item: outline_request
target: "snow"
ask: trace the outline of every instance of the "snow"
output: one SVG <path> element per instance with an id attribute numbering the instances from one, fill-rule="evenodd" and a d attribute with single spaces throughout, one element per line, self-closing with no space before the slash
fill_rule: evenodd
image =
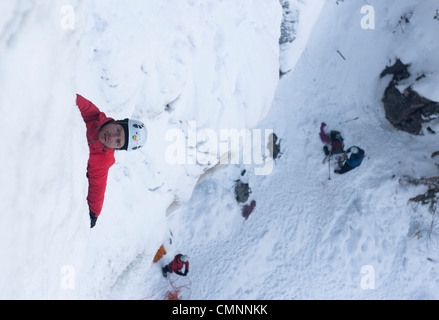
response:
<path id="1" fill-rule="evenodd" d="M 172 203 L 178 205 L 188 200 L 199 177 L 209 167 L 205 165 L 176 165 L 165 159 L 169 142 L 164 138 L 173 130 L 187 134 L 190 122 L 196 121 L 197 127 L 213 129 L 253 127 L 268 114 L 278 81 L 279 57 L 278 43 L 281 8 L 277 2 L 261 1 L 253 8 L 254 1 L 224 1 L 207 3 L 203 1 L 131 1 L 129 7 L 123 1 L 73 1 L 66 4 L 48 0 L 19 2 L 6 5 L 0 16 L 1 94 L 2 133 L 18 137 L 8 141 L 4 147 L 2 178 L 2 226 L 1 248 L 4 262 L 0 268 L 2 289 L 0 297 L 21 299 L 74 298 L 97 299 L 107 297 L 120 276 L 131 262 L 139 257 L 147 271 L 167 229 L 166 214 Z M 109 116 L 118 119 L 132 117 L 144 121 L 148 127 L 149 138 L 145 149 L 131 154 L 117 152 L 115 165 L 110 170 L 103 211 L 94 230 L 89 230 L 87 197 L 88 183 L 85 173 L 88 156 L 84 123 L 75 104 L 76 92 L 88 98 Z"/>
<path id="2" fill-rule="evenodd" d="M 431 0 L 420 5 L 414 0 L 367 1 L 375 10 L 375 29 L 361 29 L 362 3 L 338 1 L 290 1 L 299 16 L 294 42 L 280 49 L 278 43 L 282 13 L 279 1 L 268 0 L 220 1 L 172 0 L 164 2 L 132 0 L 129 7 L 122 1 L 71 1 L 68 5 L 48 0 L 8 2 L 0 14 L 0 107 L 2 134 L 8 138 L 3 146 L 0 233 L 0 298 L 10 299 L 163 299 L 169 283 L 161 274 L 160 267 L 180 251 L 190 256 L 189 282 L 191 299 L 439 299 L 438 230 L 426 208 L 412 205 L 407 200 L 425 189 L 398 183 L 401 176 L 436 176 L 437 167 L 430 155 L 437 150 L 435 135 L 414 136 L 395 130 L 385 118 L 381 98 L 391 77 L 379 78 L 380 72 L 398 58 L 409 64 L 413 77 L 405 82 L 426 97 L 438 102 L 437 35 L 439 22 L 433 18 L 438 6 Z M 89 229 L 87 198 L 88 183 L 85 174 L 88 153 L 84 124 L 74 102 L 76 92 L 91 100 L 106 114 L 117 119 L 131 117 L 144 121 L 148 128 L 147 146 L 133 153 L 116 152 L 116 164 L 110 170 L 103 211 L 95 228 Z M 254 138 L 273 130 L 281 140 L 281 157 L 273 162 L 268 174 L 257 174 L 260 162 L 218 165 L 207 178 L 202 175 L 216 164 L 190 164 L 193 147 L 200 151 L 207 141 L 193 135 L 194 125 L 197 133 L 204 129 L 216 134 L 225 129 L 249 129 Z M 342 131 L 346 147 L 356 144 L 367 152 L 363 164 L 352 172 L 328 179 L 328 164 L 322 165 L 323 153 L 318 134 L 321 121 Z M 233 185 L 238 178 L 249 183 L 257 207 L 246 221 L 241 215 L 241 206 L 234 198 Z M 185 164 L 174 164 L 169 161 L 169 146 L 183 147 Z M 151 262 L 162 242 L 169 253 L 157 264 Z M 74 12 L 74 28 L 70 30 L 67 12 Z M 289 71 L 279 81 L 279 67 Z M 428 124 L 438 132 L 439 121 Z M 183 141 L 168 139 L 182 133 Z"/>

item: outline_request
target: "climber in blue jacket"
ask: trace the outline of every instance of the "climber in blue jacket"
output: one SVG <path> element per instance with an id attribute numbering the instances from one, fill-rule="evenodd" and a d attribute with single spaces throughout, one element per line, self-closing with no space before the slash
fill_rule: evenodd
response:
<path id="1" fill-rule="evenodd" d="M 333 171 L 337 174 L 343 174 L 352 170 L 360 165 L 365 155 L 365 151 L 360 148 L 356 146 L 353 146 L 348 149 L 345 153 L 345 155 L 347 159 L 341 168 Z M 348 159 L 347 156 L 349 153 L 350 153 L 350 155 Z"/>

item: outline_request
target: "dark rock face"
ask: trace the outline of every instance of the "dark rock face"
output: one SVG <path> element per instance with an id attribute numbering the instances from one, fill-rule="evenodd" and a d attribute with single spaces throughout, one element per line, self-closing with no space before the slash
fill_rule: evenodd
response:
<path id="1" fill-rule="evenodd" d="M 432 101 L 421 96 L 410 87 L 406 88 L 403 92 L 400 92 L 397 87 L 399 81 L 406 79 L 411 76 L 408 70 L 409 65 L 405 65 L 398 59 L 394 65 L 385 69 L 381 74 L 381 78 L 389 74 L 393 75 L 393 78 L 386 89 L 382 100 L 384 107 L 387 120 L 397 129 L 413 134 L 418 135 L 422 134 L 422 124 L 429 121 L 434 118 L 436 118 L 439 113 L 439 103 Z"/>
<path id="2" fill-rule="evenodd" d="M 397 59 L 394 65 L 387 67 L 383 71 L 380 76 L 382 78 L 387 75 L 393 75 L 392 83 L 393 82 L 397 82 L 406 79 L 410 77 L 410 73 L 408 72 L 408 68 L 411 64 L 403 64 L 400 59 Z"/>

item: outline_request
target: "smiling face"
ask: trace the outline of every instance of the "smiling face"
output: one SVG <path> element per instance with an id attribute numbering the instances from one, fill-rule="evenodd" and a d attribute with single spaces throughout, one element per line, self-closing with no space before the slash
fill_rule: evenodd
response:
<path id="1" fill-rule="evenodd" d="M 108 148 L 113 149 L 119 149 L 123 147 L 125 143 L 125 133 L 121 125 L 119 124 L 111 123 L 107 125 L 106 125 L 102 128 L 101 129 L 98 134 L 98 138 L 101 143 Z"/>

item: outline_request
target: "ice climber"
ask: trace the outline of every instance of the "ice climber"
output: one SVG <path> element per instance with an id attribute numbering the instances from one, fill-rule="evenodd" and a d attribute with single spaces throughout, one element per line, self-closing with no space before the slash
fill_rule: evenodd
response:
<path id="1" fill-rule="evenodd" d="M 321 123 L 320 131 L 319 135 L 320 135 L 321 140 L 325 145 L 323 148 L 324 152 L 326 156 L 332 156 L 332 155 L 344 153 L 344 144 L 343 142 L 344 140 L 339 131 L 331 130 L 328 134 L 325 130 L 327 126 L 325 122 Z M 328 146 L 332 147 L 331 148 L 330 150 Z"/>
<path id="2" fill-rule="evenodd" d="M 89 157 L 87 169 L 87 176 L 89 183 L 87 201 L 89 206 L 90 228 L 94 227 L 99 216 L 102 210 L 107 182 L 108 171 L 115 162 L 114 154 L 115 150 L 123 150 L 130 151 L 135 150 L 141 147 L 146 143 L 147 133 L 145 125 L 140 121 L 128 119 L 120 120 L 115 120 L 108 117 L 91 102 L 77 93 L 76 103 L 80 111 L 86 126 L 86 133 L 89 149 Z"/>
<path id="3" fill-rule="evenodd" d="M 177 254 L 174 258 L 172 262 L 162 268 L 163 276 L 166 277 L 168 273 L 175 273 L 181 276 L 185 276 L 188 274 L 189 270 L 189 264 L 188 257 L 187 255 Z M 186 268 L 185 269 L 184 273 L 180 271 L 184 266 Z"/>
<path id="4" fill-rule="evenodd" d="M 337 174 L 343 174 L 359 166 L 360 166 L 361 163 L 365 155 L 365 151 L 360 148 L 356 146 L 353 146 L 348 149 L 345 153 L 346 160 L 341 168 L 333 171 Z M 347 156 L 349 153 L 350 153 L 350 155 L 348 159 Z"/>

